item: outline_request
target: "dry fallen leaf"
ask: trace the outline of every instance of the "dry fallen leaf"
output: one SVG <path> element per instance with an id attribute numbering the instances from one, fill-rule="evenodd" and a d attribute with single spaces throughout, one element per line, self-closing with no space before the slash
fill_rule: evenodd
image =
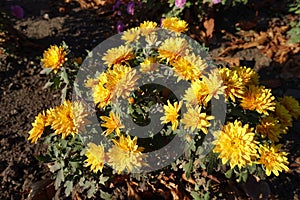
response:
<path id="1" fill-rule="evenodd" d="M 211 18 L 207 20 L 206 20 L 203 25 L 206 30 L 206 37 L 208 38 L 212 38 L 214 29 L 214 20 L 215 19 Z"/>

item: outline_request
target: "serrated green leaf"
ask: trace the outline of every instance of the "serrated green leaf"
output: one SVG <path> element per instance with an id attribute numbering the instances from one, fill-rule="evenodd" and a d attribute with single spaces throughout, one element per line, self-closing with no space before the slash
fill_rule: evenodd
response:
<path id="1" fill-rule="evenodd" d="M 90 198 L 95 194 L 96 190 L 96 188 L 94 184 L 91 184 L 91 186 L 89 190 L 88 189 L 87 194 L 88 198 Z"/>
<path id="2" fill-rule="evenodd" d="M 69 84 L 69 80 L 68 75 L 65 69 L 63 71 L 62 69 L 61 76 L 61 80 L 65 81 L 64 82 L 64 83 Z"/>
<path id="3" fill-rule="evenodd" d="M 193 191 L 190 193 L 193 198 L 193 200 L 202 200 L 199 194 L 198 193 L 198 192 Z"/>
<path id="4" fill-rule="evenodd" d="M 193 166 L 193 162 L 191 158 L 188 163 L 185 164 L 184 168 L 185 174 L 188 180 L 191 176 L 191 171 Z"/>
<path id="5" fill-rule="evenodd" d="M 64 176 L 63 169 L 60 169 L 57 174 L 55 181 L 55 189 L 57 190 L 60 186 L 63 181 L 64 183 Z"/>
<path id="6" fill-rule="evenodd" d="M 66 181 L 64 185 L 66 187 L 65 191 L 65 195 L 68 197 L 72 191 L 73 189 L 73 181 Z"/>
<path id="7" fill-rule="evenodd" d="M 52 165 L 51 166 L 49 169 L 52 173 L 56 172 L 57 170 L 61 169 L 61 167 L 60 162 L 59 164 L 56 160 L 55 163 Z"/>
<path id="8" fill-rule="evenodd" d="M 67 94 L 67 84 L 61 91 L 62 95 L 61 96 L 61 102 L 63 103 L 65 101 Z"/>
<path id="9" fill-rule="evenodd" d="M 99 178 L 99 182 L 100 184 L 105 185 L 105 182 L 110 178 L 108 177 L 104 177 L 102 173 L 101 176 Z"/>
<path id="10" fill-rule="evenodd" d="M 112 199 L 112 195 L 108 193 L 101 191 L 100 193 L 100 197 L 104 199 L 105 200 L 111 200 Z"/>

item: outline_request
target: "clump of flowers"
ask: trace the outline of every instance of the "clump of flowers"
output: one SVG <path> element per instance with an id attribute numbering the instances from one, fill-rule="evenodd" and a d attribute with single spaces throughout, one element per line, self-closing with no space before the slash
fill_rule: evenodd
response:
<path id="1" fill-rule="evenodd" d="M 157 22 L 142 22 L 139 27 L 131 28 L 122 34 L 120 44 L 107 49 L 95 59 L 93 66 L 99 67 L 99 71 L 90 74 L 81 82 L 76 82 L 72 102 L 67 95 L 61 105 L 41 112 L 36 118 L 29 133 L 29 140 L 35 143 L 43 138 L 49 146 L 46 159 L 50 164 L 50 170 L 56 173 L 55 186 L 57 188 L 64 184 L 66 196 L 78 187 L 89 190 L 89 197 L 99 194 L 102 198 L 113 198 L 116 180 L 126 181 L 133 179 L 151 185 L 149 181 L 156 170 L 163 174 L 165 169 L 178 173 L 184 173 L 186 177 L 193 179 L 198 188 L 188 190 L 199 199 L 205 190 L 200 178 L 204 172 L 224 174 L 239 181 L 246 181 L 248 176 L 253 175 L 263 178 L 272 174 L 278 176 L 279 172 L 288 171 L 287 152 L 282 151 L 280 141 L 282 134 L 287 134 L 293 120 L 300 116 L 300 107 L 298 101 L 292 97 L 275 98 L 270 90 L 259 84 L 259 75 L 253 69 L 243 66 L 231 68 L 221 66 L 212 68 L 210 63 L 188 39 L 179 34 L 189 29 L 186 22 L 175 17 L 162 20 L 162 29 L 158 29 Z M 179 143 L 168 150 L 166 156 L 157 150 L 163 146 L 168 146 L 175 137 Z M 62 70 L 66 74 L 68 65 L 60 59 L 54 59 L 55 63 L 59 63 L 56 74 Z M 145 128 L 151 121 L 155 121 L 151 130 L 136 128 L 132 124 Z M 166 160 L 171 163 L 158 169 L 156 167 Z M 49 56 L 46 50 L 41 63 L 45 63 Z M 153 132 L 156 126 L 162 126 L 157 132 Z M 180 154 L 177 158 L 174 153 L 179 149 Z M 207 145 L 211 147 L 210 151 L 205 153 Z M 140 133 L 148 136 L 138 138 Z M 167 160 L 174 155 L 174 161 Z M 148 174 L 137 177 L 141 173 Z M 71 81 L 73 76 L 67 76 Z M 78 88 L 84 88 L 80 93 Z M 81 102 L 80 99 L 89 99 Z"/>

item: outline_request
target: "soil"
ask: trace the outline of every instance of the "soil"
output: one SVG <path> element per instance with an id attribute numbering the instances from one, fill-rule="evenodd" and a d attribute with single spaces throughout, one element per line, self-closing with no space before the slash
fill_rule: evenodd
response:
<path id="1" fill-rule="evenodd" d="M 41 111 L 60 103 L 60 92 L 42 88 L 50 77 L 40 74 L 41 69 L 39 59 L 46 48 L 53 44 L 57 44 L 64 41 L 77 56 L 85 55 L 87 50 L 91 50 L 103 40 L 117 33 L 115 27 L 117 21 L 121 20 L 129 27 L 145 19 L 142 9 L 136 11 L 135 18 L 117 15 L 111 11 L 111 5 L 100 7 L 96 9 L 81 9 L 79 4 L 75 2 L 67 4 L 62 1 L 50 0 L 5 0 L 0 2 L 1 23 L 5 29 L 5 35 L 0 37 L 5 39 L 1 42 L 0 57 L 0 143 L 1 147 L 0 156 L 0 176 L 1 186 L 0 199 L 26 199 L 31 189 L 32 185 L 51 176 L 47 167 L 37 160 L 36 156 L 42 150 L 39 144 L 32 144 L 27 141 L 28 133 L 35 116 Z M 239 58 L 240 64 L 252 67 L 260 73 L 262 82 L 273 89 L 276 96 L 290 95 L 300 100 L 300 77 L 286 76 L 281 75 L 285 63 L 279 64 L 263 53 L 257 47 L 236 49 L 227 56 L 227 58 Z M 284 149 L 290 152 L 289 157 L 291 171 L 283 173 L 278 177 L 272 176 L 266 180 L 271 189 L 272 199 L 299 199 L 300 195 L 300 148 L 300 137 L 299 133 L 300 122 L 299 120 L 283 139 Z M 216 26 L 213 38 L 202 40 L 197 35 L 200 27 L 193 22 L 192 13 L 185 13 L 191 20 L 192 27 L 188 34 L 205 43 L 209 47 L 212 58 L 216 58 L 228 42 L 223 31 L 234 34 L 237 30 L 232 24 L 245 20 L 250 20 L 251 16 L 255 14 L 255 9 L 241 7 L 246 11 L 243 15 L 240 7 L 217 16 L 216 21 Z M 279 1 L 271 7 L 281 11 L 281 16 L 274 16 L 274 12 L 262 7 L 257 18 L 261 19 L 254 29 L 258 31 L 265 31 L 272 23 L 276 23 L 276 18 L 287 26 L 288 16 L 285 10 L 283 1 Z M 10 5 L 21 5 L 26 13 L 23 19 L 17 19 L 12 16 L 10 10 Z M 147 20 L 157 20 L 161 16 L 148 14 Z M 224 63 L 216 59 L 217 63 Z M 151 12 L 159 12 L 160 10 L 155 10 Z"/>

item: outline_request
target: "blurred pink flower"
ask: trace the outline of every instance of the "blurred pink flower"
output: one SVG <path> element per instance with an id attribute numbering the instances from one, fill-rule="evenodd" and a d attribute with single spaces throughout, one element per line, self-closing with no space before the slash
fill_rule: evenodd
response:
<path id="1" fill-rule="evenodd" d="M 18 5 L 12 5 L 11 7 L 11 11 L 14 16 L 20 19 L 22 19 L 24 16 L 24 11 L 22 7 Z"/>
<path id="2" fill-rule="evenodd" d="M 128 14 L 133 15 L 134 15 L 134 6 L 135 6 L 134 2 L 129 2 L 127 5 L 127 10 Z"/>
<path id="3" fill-rule="evenodd" d="M 117 23 L 116 28 L 118 33 L 121 33 L 122 32 L 124 28 L 124 24 L 119 20 Z"/>
<path id="4" fill-rule="evenodd" d="M 186 0 L 175 0 L 175 6 L 179 8 L 185 7 L 184 6 L 186 2 Z"/>
<path id="5" fill-rule="evenodd" d="M 222 0 L 212 0 L 213 4 L 216 4 L 221 3 Z"/>

